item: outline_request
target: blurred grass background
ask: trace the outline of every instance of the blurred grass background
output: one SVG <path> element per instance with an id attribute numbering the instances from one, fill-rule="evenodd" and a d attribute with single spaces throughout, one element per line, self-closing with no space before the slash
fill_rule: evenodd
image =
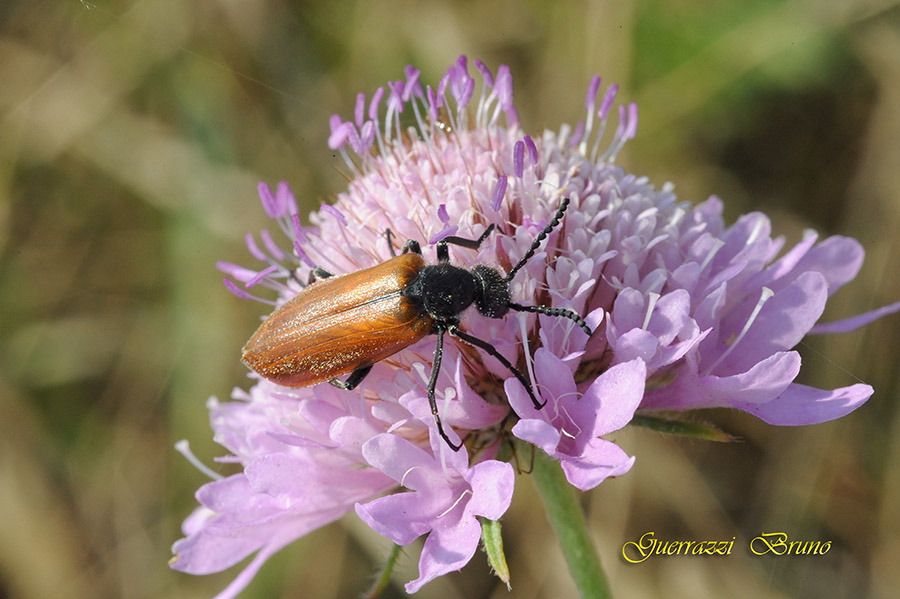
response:
<path id="1" fill-rule="evenodd" d="M 237 573 L 192 577 L 168 570 L 169 549 L 204 477 L 171 449 L 183 437 L 207 464 L 223 450 L 211 442 L 204 401 L 245 383 L 238 350 L 257 324 L 262 307 L 227 294 L 213 265 L 217 259 L 249 263 L 241 237 L 266 225 L 255 191 L 256 181 L 288 180 L 309 211 L 345 187 L 326 141 L 329 114 L 351 115 L 356 92 L 370 92 L 414 62 L 432 84 L 459 53 L 512 67 L 521 119 L 531 134 L 582 118 L 584 90 L 592 73 L 622 84 L 621 99 L 640 103 L 639 137 L 628 145 L 619 163 L 659 184 L 672 179 L 681 199 L 698 202 L 714 192 L 724 198 L 730 220 L 749 210 L 765 210 L 792 244 L 806 227 L 858 237 L 868 252 L 860 278 L 834 298 L 824 320 L 841 318 L 900 299 L 900 275 L 896 265 L 900 192 L 900 8 L 892 1 L 594 1 L 326 2 L 7 0 L 0 7 L 0 598 L 211 598 Z M 895 597 L 900 585 L 900 422 L 897 407 L 900 316 L 851 334 L 808 340 L 801 381 L 826 388 L 868 381 L 877 391 L 867 405 L 841 421 L 797 429 L 773 428 L 740 414 L 719 410 L 703 416 L 740 435 L 745 442 L 723 446 L 668 438 L 643 430 L 624 430 L 615 439 L 639 459 L 631 473 L 583 497 L 616 597 Z M 271 560 L 243 597 L 357 597 L 388 545 L 352 517 L 307 536 Z M 490 575 L 479 553 L 465 570 L 427 585 L 418 598 L 573 597 L 575 592 L 527 477 L 522 475 L 504 529 L 514 584 L 511 594 Z M 737 539 L 730 557 L 668 557 L 630 566 L 621 559 L 621 546 L 651 530 L 662 539 Z M 786 531 L 793 540 L 832 540 L 827 556 L 755 557 L 746 550 L 750 537 L 772 531 Z M 419 553 L 415 545 L 403 558 L 397 582 L 413 579 Z M 404 597 L 399 583 L 387 596 Z"/>

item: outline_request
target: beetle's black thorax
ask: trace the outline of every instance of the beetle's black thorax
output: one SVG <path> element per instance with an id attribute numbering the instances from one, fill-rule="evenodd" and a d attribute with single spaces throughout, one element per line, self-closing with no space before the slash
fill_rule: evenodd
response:
<path id="1" fill-rule="evenodd" d="M 465 269 L 446 263 L 440 263 L 423 267 L 402 293 L 406 297 L 423 308 L 425 312 L 435 320 L 453 323 L 461 313 L 476 301 L 478 294 L 477 284 L 472 274 Z"/>
<path id="2" fill-rule="evenodd" d="M 403 291 L 403 295 L 422 307 L 425 312 L 435 320 L 447 323 L 458 322 L 459 315 L 474 303 L 482 315 L 492 318 L 501 318 L 509 309 L 509 296 L 508 285 L 503 277 L 497 270 L 483 265 L 479 265 L 469 270 L 446 263 L 424 266 Z"/>

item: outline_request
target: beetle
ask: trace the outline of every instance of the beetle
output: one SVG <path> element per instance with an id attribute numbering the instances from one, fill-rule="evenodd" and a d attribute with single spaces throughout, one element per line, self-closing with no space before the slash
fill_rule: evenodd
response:
<path id="1" fill-rule="evenodd" d="M 407 240 L 400 255 L 396 255 L 388 229 L 386 234 L 392 258 L 378 265 L 347 274 L 335 275 L 317 266 L 310 274 L 310 284 L 266 319 L 243 348 L 242 361 L 265 379 L 287 387 L 304 387 L 327 381 L 341 389 L 352 390 L 365 378 L 375 363 L 398 353 L 431 333 L 437 336 L 431 373 L 427 388 L 429 404 L 441 438 L 456 452 L 463 445 L 451 442 L 443 428 L 435 396 L 435 388 L 442 358 L 444 335 L 448 334 L 482 350 L 496 359 L 521 382 L 538 410 L 546 404 L 538 400 L 525 376 L 488 342 L 460 330 L 460 315 L 473 304 L 482 316 L 502 319 L 510 310 L 543 314 L 571 319 L 590 336 L 592 332 L 581 316 L 569 309 L 520 305 L 510 300 L 510 281 L 535 253 L 542 242 L 560 223 L 570 199 L 564 198 L 550 223 L 537 235 L 529 249 L 513 268 L 504 274 L 496 268 L 480 264 L 468 269 L 450 264 L 449 244 L 477 250 L 495 227 L 491 223 L 477 240 L 450 236 L 436 243 L 437 264 L 425 265 L 420 245 L 416 240 Z M 349 373 L 345 381 L 336 378 Z"/>

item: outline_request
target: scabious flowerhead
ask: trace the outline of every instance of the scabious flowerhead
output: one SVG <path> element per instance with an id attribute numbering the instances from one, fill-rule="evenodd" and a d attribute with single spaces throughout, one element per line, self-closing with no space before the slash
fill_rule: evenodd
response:
<path id="1" fill-rule="evenodd" d="M 426 534 L 418 579 L 406 585 L 410 593 L 443 573 L 460 569 L 473 555 L 481 532 L 478 517 L 497 520 L 509 506 L 513 490 L 513 467 L 497 459 L 499 447 L 514 435 L 560 460 L 569 483 L 583 490 L 628 471 L 635 459 L 601 436 L 624 427 L 639 409 L 683 410 L 719 406 L 737 407 L 775 424 L 807 424 L 839 417 L 863 403 L 873 391 L 863 384 L 828 392 L 793 384 L 801 360 L 791 348 L 814 326 L 829 295 L 856 275 L 863 253 L 856 241 L 836 236 L 817 243 L 813 233 L 778 259 L 784 240 L 771 238 L 768 218 L 750 213 L 728 228 L 723 222 L 721 201 L 714 197 L 695 207 L 677 200 L 669 183 L 660 189 L 614 165 L 614 158 L 637 128 L 636 106 L 617 106 L 618 126 L 609 140 L 602 135 L 615 106 L 615 84 L 601 96 L 599 77 L 589 83 L 584 123 L 531 137 L 519 127 L 510 70 L 502 65 L 495 74 L 475 60 L 480 83 L 470 75 L 467 59 L 462 56 L 433 87 L 420 84 L 418 71 L 408 66 L 404 78 L 359 99 L 351 121 L 332 116 L 329 146 L 344 155 L 352 178 L 348 190 L 310 216 L 311 226 L 302 226 L 288 185 L 258 188 L 264 208 L 285 237 L 247 235 L 248 251 L 264 265 L 256 270 L 221 263 L 229 289 L 242 297 L 253 297 L 247 289 L 263 287 L 278 306 L 298 293 L 314 267 L 342 274 L 379 264 L 391 256 L 386 229 L 397 239 L 423 240 L 426 263 L 435 261 L 433 245 L 449 236 L 477 239 L 491 224 L 496 227 L 476 251 L 451 245 L 451 261 L 466 268 L 482 263 L 507 271 L 524 255 L 566 197 L 571 204 L 562 222 L 510 283 L 512 302 L 572 310 L 583 315 L 594 333 L 590 337 L 569 319 L 519 312 L 489 319 L 470 309 L 461 317 L 461 329 L 486 341 L 523 372 L 544 405 L 539 410 L 520 381 L 495 358 L 448 336 L 436 385 L 437 404 L 449 435 L 466 443 L 458 454 L 439 438 L 426 393 L 435 345 L 433 335 L 377 364 L 353 392 L 323 384 L 287 389 L 257 377 L 250 392 L 235 392 L 233 403 L 210 403 L 214 435 L 244 472 L 206 484 L 196 495 L 202 506 L 184 524 L 185 537 L 174 545 L 173 567 L 193 574 L 221 570 L 256 552 L 256 557 L 221 597 L 237 595 L 269 555 L 292 540 L 353 510 L 377 532 L 403 546 Z M 866 317 L 833 327 L 842 330 L 865 323 Z"/>

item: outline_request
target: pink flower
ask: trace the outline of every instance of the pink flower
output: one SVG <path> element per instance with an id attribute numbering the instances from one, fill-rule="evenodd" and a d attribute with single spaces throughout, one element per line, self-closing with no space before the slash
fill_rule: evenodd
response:
<path id="1" fill-rule="evenodd" d="M 573 374 L 564 362 L 542 347 L 536 351 L 535 362 L 536 377 L 543 398 L 548 399 L 548 405 L 537 411 L 520 383 L 515 380 L 506 380 L 506 390 L 511 406 L 521 418 L 512 431 L 514 435 L 537 446 L 549 455 L 559 459 L 567 478 L 572 485 L 582 490 L 592 489 L 608 477 L 622 475 L 630 469 L 634 460 L 615 444 L 599 437 L 624 427 L 631 420 L 644 392 L 646 367 L 640 359 L 615 365 L 595 379 L 582 392 L 577 389 Z"/>
<path id="2" fill-rule="evenodd" d="M 723 223 L 721 202 L 714 197 L 696 206 L 677 201 L 670 184 L 658 188 L 614 165 L 615 156 L 637 129 L 636 106 L 618 106 L 618 127 L 608 141 L 602 135 L 615 105 L 615 84 L 600 97 L 600 78 L 589 82 L 584 123 L 532 137 L 520 130 L 509 69 L 501 65 L 496 74 L 476 60 L 480 87 L 461 56 L 435 87 L 421 85 L 418 71 L 409 66 L 403 78 L 358 99 L 352 121 L 332 116 L 329 146 L 343 155 L 354 179 L 334 205 L 323 205 L 303 227 L 288 185 L 258 187 L 263 206 L 281 232 L 246 236 L 248 250 L 261 264 L 253 269 L 222 263 L 228 288 L 236 294 L 280 306 L 300 292 L 314 267 L 341 274 L 380 264 L 392 256 L 385 231 L 390 228 L 398 245 L 407 239 L 422 241 L 426 264 L 435 262 L 434 244 L 452 235 L 476 240 L 492 224 L 495 229 L 476 250 L 451 246 L 451 262 L 466 269 L 482 263 L 507 272 L 527 251 L 566 197 L 571 203 L 561 222 L 510 282 L 512 302 L 570 310 L 582 315 L 593 332 L 590 337 L 570 319 L 520 312 L 489 319 L 470 309 L 461 316 L 460 330 L 486 341 L 522 372 L 544 405 L 538 410 L 523 384 L 495 357 L 447 335 L 434 395 L 448 436 L 466 443 L 458 454 L 439 438 L 426 394 L 436 342 L 431 335 L 378 363 L 356 389 L 347 392 L 327 384 L 285 388 L 256 376 L 250 393 L 236 392 L 233 403 L 211 402 L 212 430 L 244 472 L 203 486 L 197 496 L 201 506 L 184 524 L 185 537 L 174 545 L 173 568 L 200 574 L 225 569 L 256 552 L 248 567 L 219 597 L 235 597 L 273 551 L 352 510 L 375 530 L 402 546 L 426 534 L 418 578 L 406 586 L 411 593 L 439 575 L 462 568 L 473 555 L 482 529 L 477 517 L 498 520 L 508 507 L 513 491 L 513 468 L 496 459 L 499 447 L 513 435 L 559 459 L 570 483 L 583 490 L 627 471 L 635 460 L 602 436 L 624 427 L 638 409 L 684 410 L 718 405 L 739 408 L 775 424 L 809 424 L 838 417 L 860 406 L 873 392 L 866 384 L 826 392 L 793 383 L 801 363 L 793 347 L 807 332 L 843 331 L 900 308 L 900 304 L 835 325 L 815 326 L 829 296 L 854 277 L 862 261 L 862 248 L 853 240 L 835 236 L 819 243 L 813 234 L 778 259 L 784 240 L 770 238 L 770 222 L 761 214 L 746 215 L 729 228 Z"/>
<path id="3" fill-rule="evenodd" d="M 511 504 L 515 474 L 510 464 L 487 459 L 470 468 L 465 452 L 444 452 L 443 441 L 437 434 L 432 434 L 430 452 L 396 435 L 381 434 L 367 441 L 362 451 L 370 465 L 387 474 L 401 486 L 412 490 L 376 499 L 366 504 L 357 504 L 356 511 L 360 518 L 375 530 L 399 545 L 406 546 L 424 534 L 428 534 L 419 563 L 420 577 L 405 586 L 411 594 L 438 576 L 461 569 L 475 553 L 481 534 L 481 526 L 475 516 L 498 520 Z"/>

